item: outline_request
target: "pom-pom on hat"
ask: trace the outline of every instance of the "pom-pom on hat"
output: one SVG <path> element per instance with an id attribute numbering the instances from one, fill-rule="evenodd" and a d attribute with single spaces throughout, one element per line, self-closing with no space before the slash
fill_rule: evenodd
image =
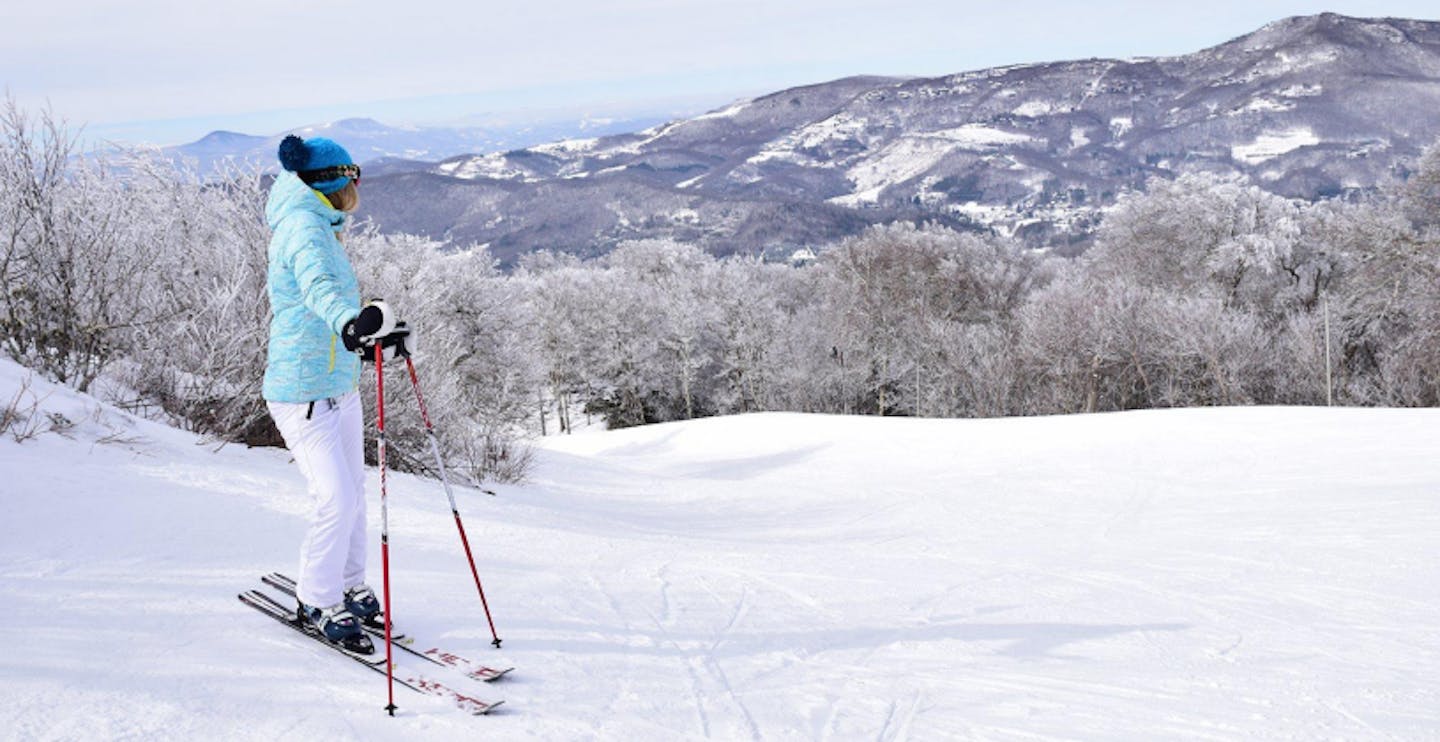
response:
<path id="1" fill-rule="evenodd" d="M 295 172 L 314 189 L 328 195 L 345 187 L 352 180 L 346 175 L 316 172 L 339 166 L 354 165 L 351 155 L 339 144 L 328 138 L 316 137 L 306 140 L 292 134 L 285 137 L 279 145 L 278 154 L 281 165 L 288 171 Z M 321 177 L 332 176 L 322 180 L 312 180 L 317 176 Z"/>

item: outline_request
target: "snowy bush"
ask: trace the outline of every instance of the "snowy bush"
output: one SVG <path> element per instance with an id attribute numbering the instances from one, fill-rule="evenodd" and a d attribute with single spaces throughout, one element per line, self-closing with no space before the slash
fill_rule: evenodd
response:
<path id="1" fill-rule="evenodd" d="M 101 160 L 74 157 L 74 141 L 63 123 L 46 114 L 34 121 L 9 100 L 0 111 L 0 341 L 9 357 L 21 360 L 50 378 L 86 391 L 110 361 L 122 352 L 126 331 L 164 320 L 143 302 L 143 294 L 150 289 L 157 246 L 134 239 L 131 230 L 146 217 L 120 175 Z"/>
<path id="2" fill-rule="evenodd" d="M 447 465 L 474 483 L 489 478 L 509 480 L 522 476 L 530 456 L 520 441 L 535 407 L 539 381 L 532 327 L 521 285 L 500 275 L 489 253 L 481 249 L 446 251 L 442 243 L 407 235 L 382 235 L 372 229 L 360 229 L 344 237 L 366 299 L 384 298 L 413 329 L 417 355 L 412 359 L 431 420 L 437 430 Z M 395 458 L 405 469 L 433 471 L 434 466 L 421 414 L 405 362 L 397 360 L 386 365 L 387 438 L 395 443 Z M 367 409 L 374 407 L 374 373 L 361 375 Z"/>
<path id="3" fill-rule="evenodd" d="M 269 314 L 266 285 L 268 231 L 262 217 L 267 190 L 257 172 L 230 171 L 224 179 L 208 184 L 192 173 L 177 170 L 157 157 L 131 157 L 129 191 L 141 216 L 134 221 L 132 241 L 153 246 L 150 283 L 144 294 L 145 315 L 157 319 L 128 334 L 127 346 L 135 363 L 122 379 L 139 393 L 160 403 L 183 427 L 209 435 L 254 445 L 282 444 L 259 394 L 265 362 Z"/>
<path id="4" fill-rule="evenodd" d="M 952 416 L 974 414 L 982 407 L 992 412 L 1008 404 L 1004 390 L 1012 381 L 1001 339 L 1008 336 L 1017 312 L 1035 286 L 1040 260 L 1014 243 L 955 232 L 944 228 L 897 225 L 874 228 L 822 255 L 818 267 L 821 316 L 826 318 L 833 360 L 846 391 L 846 405 L 858 411 L 885 414 Z M 981 360 L 977 353 L 999 354 Z"/>

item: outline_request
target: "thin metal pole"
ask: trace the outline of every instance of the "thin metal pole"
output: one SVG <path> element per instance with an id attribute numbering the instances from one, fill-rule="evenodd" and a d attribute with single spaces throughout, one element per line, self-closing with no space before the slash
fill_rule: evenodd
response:
<path id="1" fill-rule="evenodd" d="M 442 458 L 436 433 L 430 419 L 427 407 L 418 380 L 413 359 L 406 353 L 405 358 L 409 374 L 439 473 L 446 494 L 458 529 L 462 545 L 473 576 L 492 635 L 492 644 L 498 649 L 501 645 L 501 640 L 498 636 L 475 564 L 470 546 Z"/>
<path id="2" fill-rule="evenodd" d="M 1333 393 L 1331 347 L 1330 315 L 1328 305 L 1328 290 L 1322 296 L 1324 319 L 1326 378 L 1327 406 L 1333 406 Z"/>
<path id="3" fill-rule="evenodd" d="M 386 658 L 388 697 L 387 711 L 393 718 L 396 708 L 394 701 L 394 666 L 392 652 L 392 626 L 388 547 L 388 512 L 386 466 L 386 436 L 384 426 L 384 401 L 383 348 L 377 342 L 374 347 L 377 391 L 378 464 L 379 469 L 381 496 L 382 534 L 381 541 L 384 602 L 384 632 L 386 648 Z"/>

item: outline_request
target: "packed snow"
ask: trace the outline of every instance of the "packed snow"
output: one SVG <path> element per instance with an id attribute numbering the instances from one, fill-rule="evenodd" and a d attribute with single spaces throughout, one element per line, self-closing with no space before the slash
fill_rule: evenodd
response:
<path id="1" fill-rule="evenodd" d="M 697 121 L 732 118 L 738 115 L 753 104 L 754 100 L 743 99 L 735 102 L 723 109 L 714 110 L 700 115 L 693 118 L 692 121 Z"/>
<path id="2" fill-rule="evenodd" d="M 599 142 L 599 138 L 586 138 L 584 139 L 569 139 L 535 146 L 530 150 L 540 153 L 559 157 L 583 154 L 594 151 L 597 147 Z"/>
<path id="3" fill-rule="evenodd" d="M 1025 117 L 1035 117 L 1048 115 L 1054 112 L 1055 108 L 1054 104 L 1048 101 L 1040 100 L 1032 100 L 1024 103 L 1014 109 L 1012 113 L 1015 115 Z"/>
<path id="4" fill-rule="evenodd" d="M 1032 141 L 1033 137 L 1022 133 L 1008 131 L 980 124 L 968 124 L 962 126 L 925 133 L 924 136 L 939 139 L 953 143 L 965 149 L 986 150 L 1013 145 L 1023 144 Z"/>
<path id="5" fill-rule="evenodd" d="M 1154 740 L 1433 739 L 1440 734 L 1440 571 L 1434 545 L 1440 526 L 1440 471 L 1433 451 L 1440 410 L 1271 408 L 1173 410 L 1029 419 L 933 420 L 758 414 L 542 439 L 528 484 L 496 487 L 497 497 L 462 488 L 460 504 L 504 646 L 493 650 L 439 483 L 399 474 L 388 477 L 394 613 L 399 626 L 472 658 L 517 668 L 510 679 L 468 689 L 506 704 L 491 717 L 470 717 L 438 700 L 401 690 L 397 717 L 384 715 L 384 680 L 242 606 L 234 596 L 266 571 L 292 568 L 308 509 L 303 481 L 284 450 L 219 447 L 40 381 L 0 360 L 0 402 L 27 412 L 29 440 L 1 439 L 0 597 L 11 642 L 0 656 L 0 738 L 17 740 L 818 739 Z M 371 521 L 378 542 L 378 477 L 371 471 Z"/>
<path id="6" fill-rule="evenodd" d="M 1253 165 L 1266 161 L 1303 147 L 1319 144 L 1321 140 L 1309 128 L 1297 128 L 1279 132 L 1260 134 L 1252 144 L 1231 146 L 1231 158 Z"/>
<path id="7" fill-rule="evenodd" d="M 1245 105 L 1230 111 L 1227 115 L 1240 115 L 1251 113 L 1284 112 L 1293 110 L 1297 107 L 1296 103 L 1288 101 L 1278 101 L 1263 97 L 1258 97 L 1248 101 Z"/>
<path id="8" fill-rule="evenodd" d="M 853 185 L 854 193 L 830 199 L 829 202 L 852 207 L 867 203 L 875 203 L 885 188 L 920 176 L 938 164 L 954 150 L 956 146 L 950 141 L 936 136 L 908 136 L 897 139 L 849 170 L 847 175 Z"/>
<path id="9" fill-rule="evenodd" d="M 934 168 L 958 150 L 975 151 L 990 151 L 1031 141 L 1031 136 L 978 124 L 971 124 L 953 128 L 900 137 L 852 166 L 846 173 L 853 186 L 853 193 L 829 199 L 831 203 L 853 207 L 877 202 L 885 188 L 919 177 Z"/>
<path id="10" fill-rule="evenodd" d="M 531 171 L 513 165 L 505 153 L 492 153 L 443 163 L 437 167 L 439 172 L 452 177 L 464 179 L 480 179 L 509 180 L 521 182 L 530 182 L 537 179 Z"/>
<path id="11" fill-rule="evenodd" d="M 850 140 L 865 141 L 867 128 L 870 124 L 865 118 L 843 111 L 828 118 L 808 125 L 766 144 L 764 148 L 746 161 L 750 166 L 774 160 L 812 166 L 821 164 L 822 159 L 806 152 L 814 150 L 823 150 L 837 143 Z M 844 161 L 836 158 L 828 158 L 833 161 Z"/>
<path id="12" fill-rule="evenodd" d="M 1332 47 L 1323 47 L 1314 49 L 1308 49 L 1300 54 L 1293 54 L 1283 49 L 1279 49 L 1274 52 L 1274 58 L 1281 71 L 1293 73 L 1317 66 L 1328 65 L 1340 58 L 1340 50 Z"/>
<path id="13" fill-rule="evenodd" d="M 1323 86 L 1318 84 L 1295 84 L 1287 87 L 1276 92 L 1276 94 L 1285 97 L 1312 97 L 1320 95 L 1324 92 Z"/>

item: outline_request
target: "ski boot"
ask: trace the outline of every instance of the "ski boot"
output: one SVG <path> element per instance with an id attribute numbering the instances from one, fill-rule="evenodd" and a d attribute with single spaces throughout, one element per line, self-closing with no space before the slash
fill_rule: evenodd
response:
<path id="1" fill-rule="evenodd" d="M 372 589 L 363 583 L 346 590 L 344 594 L 344 604 L 346 609 L 364 625 L 374 628 L 384 628 L 384 618 L 381 606 Z"/>
<path id="2" fill-rule="evenodd" d="M 367 655 L 374 653 L 374 646 L 363 630 L 359 621 L 342 603 L 326 608 L 321 608 L 299 603 L 297 610 L 297 617 L 315 628 L 327 641 L 355 654 Z"/>

